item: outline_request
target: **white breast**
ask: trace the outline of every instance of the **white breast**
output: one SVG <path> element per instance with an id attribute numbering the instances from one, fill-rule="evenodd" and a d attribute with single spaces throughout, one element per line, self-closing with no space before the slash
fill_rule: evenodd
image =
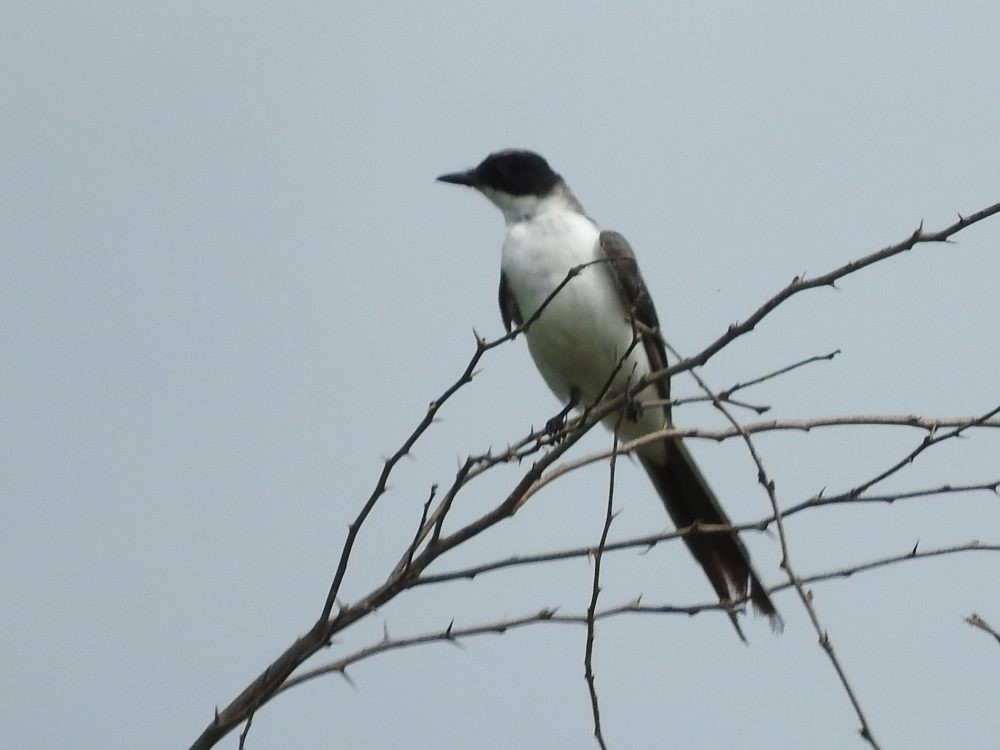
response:
<path id="1" fill-rule="evenodd" d="M 546 306 L 538 320 L 528 328 L 527 337 L 530 353 L 548 385 L 563 402 L 568 401 L 573 387 L 581 392 L 584 406 L 596 400 L 633 340 L 633 332 L 606 263 L 588 267 L 568 282 Z M 599 230 L 587 217 L 575 212 L 555 210 L 509 226 L 502 253 L 502 269 L 523 318 L 528 319 L 566 278 L 571 268 L 601 258 L 598 244 Z M 622 366 L 610 392 L 621 392 L 630 376 L 633 381 L 651 370 L 644 349 L 639 344 Z M 636 424 L 630 425 L 626 432 L 636 436 L 662 426 L 662 410 L 652 409 Z M 654 398 L 652 391 L 643 398 Z"/>

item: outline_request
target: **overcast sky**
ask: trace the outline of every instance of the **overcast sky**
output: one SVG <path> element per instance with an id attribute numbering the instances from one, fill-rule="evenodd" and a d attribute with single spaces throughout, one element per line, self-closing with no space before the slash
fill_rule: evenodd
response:
<path id="1" fill-rule="evenodd" d="M 671 344 L 696 353 L 798 274 L 817 274 L 908 236 L 922 219 L 930 230 L 1000 200 L 1000 11 L 994 3 L 841 2 L 835 11 L 786 3 L 504 4 L 7 2 L 0 48 L 0 499 L 1 735 L 9 748 L 182 748 L 318 615 L 348 526 L 390 455 L 473 353 L 472 328 L 491 338 L 503 330 L 496 302 L 502 217 L 481 197 L 433 180 L 507 146 L 537 149 L 564 175 L 592 217 L 627 236 L 636 250 Z M 1000 404 L 1000 217 L 963 232 L 954 245 L 927 246 L 792 301 L 702 370 L 716 388 L 837 348 L 842 355 L 744 394 L 779 418 L 881 413 L 978 415 Z M 862 748 L 857 721 L 798 599 L 786 592 L 775 599 L 788 625 L 777 638 L 762 620 L 745 619 L 746 648 L 723 616 L 617 618 L 598 625 L 594 662 L 606 736 L 612 748 Z M 544 626 L 506 635 L 383 655 L 355 667 L 352 686 L 333 676 L 284 694 L 256 716 L 248 748 L 594 747 L 583 665 L 584 629 Z M 985 551 L 906 564 L 812 587 L 816 607 L 883 747 L 993 748 L 1000 733 L 1000 654 L 992 639 L 962 622 L 973 611 L 1000 627 L 1000 557 Z M 386 575 L 411 537 L 430 484 L 449 481 L 461 456 L 514 440 L 558 409 L 519 340 L 492 353 L 400 470 L 360 540 L 342 598 L 351 602 Z M 811 512 L 788 521 L 792 560 L 804 575 L 922 547 L 1000 539 L 998 498 L 983 493 Z M 416 590 L 367 620 L 321 657 L 332 658 L 380 638 L 518 616 L 549 606 L 579 613 L 589 602 L 591 566 L 583 559 Z M 757 439 L 784 505 L 864 481 L 918 445 L 920 432 L 871 427 Z M 603 520 L 608 467 L 595 465 L 542 492 L 513 520 L 445 559 L 437 569 L 597 541 Z M 605 558 L 603 602 L 694 603 L 711 600 L 711 588 L 679 544 Z M 980 433 L 933 449 L 885 485 L 885 491 L 1000 479 L 1000 437 Z M 734 520 L 759 519 L 770 507 L 743 446 L 697 442 L 691 448 Z M 663 509 L 639 467 L 621 462 L 613 539 L 668 529 Z M 517 474 L 508 470 L 463 495 L 460 518 L 498 501 Z M 783 581 L 777 540 L 760 534 L 746 540 L 766 581 Z M 682 426 L 720 426 L 711 410 L 686 407 L 675 414 Z M 608 433 L 593 431 L 573 455 L 609 446 Z M 677 377 L 675 394 L 697 393 L 690 377 Z"/>

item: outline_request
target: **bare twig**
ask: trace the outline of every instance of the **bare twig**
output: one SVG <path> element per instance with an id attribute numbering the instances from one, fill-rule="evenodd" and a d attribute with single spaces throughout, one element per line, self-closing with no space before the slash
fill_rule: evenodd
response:
<path id="1" fill-rule="evenodd" d="M 414 552 L 406 577 L 394 574 L 351 606 L 340 605 L 336 616 L 332 612 L 339 602 L 340 593 L 357 536 L 377 503 L 387 490 L 389 475 L 434 421 L 443 404 L 472 380 L 479 362 L 486 352 L 516 337 L 535 321 L 550 300 L 590 263 L 571 270 L 542 306 L 519 327 L 490 343 L 476 336 L 476 349 L 463 373 L 429 407 L 421 420 L 395 453 L 386 460 L 370 495 L 350 525 L 321 613 L 312 628 L 288 647 L 221 711 L 217 711 L 208 725 L 191 746 L 192 750 L 207 750 L 271 699 L 299 666 L 329 643 L 333 635 L 361 619 L 411 586 L 429 564 L 451 549 L 471 539 L 514 513 L 544 473 L 592 426 L 623 404 L 624 397 L 608 399 L 576 423 L 573 429 L 558 446 L 544 445 L 547 452 L 522 476 L 513 489 L 496 507 L 451 534 L 436 536 L 434 543 Z M 777 307 L 792 296 L 807 289 L 835 285 L 836 281 L 856 271 L 910 249 L 921 243 L 944 242 L 962 230 L 1000 212 L 1000 203 L 964 217 L 941 231 L 928 233 L 920 228 L 904 241 L 844 265 L 825 274 L 811 278 L 796 278 L 743 321 L 734 325 L 696 356 L 638 380 L 634 385 L 639 392 L 654 381 L 703 364 L 732 341 L 750 331 Z M 470 470 L 457 485 L 466 483 L 474 472 Z M 634 443 L 622 447 L 626 450 L 636 447 Z"/>
<path id="2" fill-rule="evenodd" d="M 318 624 L 326 623 L 330 616 L 346 572 L 348 563 L 358 532 L 380 497 L 385 493 L 389 475 L 400 460 L 410 453 L 413 446 L 433 422 L 440 408 L 461 388 L 471 382 L 478 363 L 490 346 L 477 335 L 475 351 L 462 374 L 443 393 L 439 398 L 431 402 L 424 416 L 397 451 L 385 461 L 382 471 L 370 496 L 354 520 L 350 525 L 338 565 L 319 619 Z"/>
<path id="3" fill-rule="evenodd" d="M 819 639 L 819 643 L 828 657 L 836 673 L 861 725 L 860 734 L 871 746 L 875 750 L 881 749 L 871 730 L 867 717 L 842 665 L 836 655 L 829 634 L 821 622 L 814 606 L 811 594 L 806 593 L 794 570 L 790 557 L 789 544 L 776 494 L 775 483 L 769 476 L 749 434 L 742 427 L 715 395 L 693 367 L 689 372 L 703 390 L 712 400 L 714 405 L 734 427 L 738 429 L 757 470 L 758 482 L 764 487 L 771 504 L 782 552 L 782 566 L 808 614 Z M 667 350 L 680 359 L 680 355 L 664 340 Z"/>
<path id="4" fill-rule="evenodd" d="M 713 430 L 701 429 L 682 429 L 672 426 L 640 437 L 619 446 L 619 453 L 630 453 L 648 444 L 669 438 L 702 439 L 722 442 L 729 439 L 742 438 L 741 430 L 749 434 L 789 431 L 811 432 L 816 429 L 833 427 L 882 426 L 908 427 L 933 432 L 941 428 L 954 427 L 964 430 L 974 428 L 1000 428 L 1000 420 L 969 417 L 927 419 L 913 415 L 857 415 L 855 416 L 826 417 L 804 420 L 772 420 L 742 425 L 740 429 L 734 428 Z M 562 464 L 546 474 L 531 490 L 531 494 L 535 494 L 560 476 L 587 465 L 603 461 L 610 457 L 611 452 L 605 449 Z"/>
<path id="5" fill-rule="evenodd" d="M 781 514 L 786 518 L 809 508 L 836 505 L 867 503 L 884 503 L 891 504 L 900 500 L 915 499 L 947 494 L 959 494 L 977 492 L 990 492 L 994 494 L 1000 493 L 1000 479 L 990 482 L 961 485 L 954 485 L 946 484 L 934 488 L 883 495 L 871 495 L 855 496 L 849 492 L 828 496 L 819 495 L 789 507 Z M 766 520 L 767 525 L 772 521 Z"/>
<path id="6" fill-rule="evenodd" d="M 855 496 L 859 496 L 876 484 L 886 479 L 914 461 L 918 455 L 930 447 L 944 441 L 960 436 L 965 430 L 988 422 L 1000 412 L 1000 405 L 983 415 L 975 418 L 941 435 L 935 435 L 933 430 L 926 436 L 916 448 L 911 451 L 902 459 L 892 466 L 871 479 L 851 489 L 848 494 Z"/>
<path id="7" fill-rule="evenodd" d="M 836 356 L 841 353 L 839 349 L 824 355 L 817 355 L 809 357 L 752 379 L 734 384 L 728 388 L 718 392 L 717 396 L 718 400 L 724 403 L 754 411 L 759 415 L 767 412 L 772 407 L 749 404 L 745 402 L 735 400 L 733 396 L 736 392 L 768 381 L 815 362 L 830 361 Z M 693 396 L 684 398 L 672 399 L 669 403 L 673 405 L 681 405 L 691 403 L 697 403 L 712 402 L 708 396 Z"/>
<path id="8" fill-rule="evenodd" d="M 590 545 L 530 555 L 520 555 L 436 574 L 425 574 L 413 583 L 414 587 L 465 579 L 473 579 L 484 574 L 515 567 L 562 561 L 593 556 L 595 550 Z M 955 494 L 987 491 L 996 494 L 1000 488 L 1000 480 L 992 482 L 959 486 L 945 485 L 938 488 L 876 496 L 872 495 L 855 498 L 845 494 L 827 497 L 816 497 L 793 506 L 782 513 L 782 518 L 787 518 L 813 507 L 866 503 L 891 503 L 902 500 L 923 498 L 943 494 Z M 604 552 L 615 552 L 633 549 L 647 550 L 661 543 L 695 535 L 728 534 L 733 532 L 764 531 L 776 520 L 772 514 L 760 520 L 741 524 L 697 524 L 679 528 L 675 531 L 643 536 L 607 543 Z"/>
<path id="9" fill-rule="evenodd" d="M 585 646 L 584 673 L 590 697 L 594 728 L 594 736 L 601 750 L 607 750 L 601 726 L 600 711 L 593 668 L 593 652 L 595 633 L 595 617 L 600 591 L 600 576 L 603 554 L 614 515 L 613 508 L 617 451 L 621 425 L 625 412 L 624 407 L 620 412 L 614 428 L 612 457 L 609 463 L 609 484 L 605 518 L 599 543 L 594 552 L 594 567 L 591 597 L 587 612 L 587 630 Z"/>
<path id="10" fill-rule="evenodd" d="M 991 635 L 1000 643 L 1000 634 L 990 626 L 976 613 L 973 613 L 965 619 L 968 624 L 985 632 Z"/>
<path id="11" fill-rule="evenodd" d="M 300 684 L 328 674 L 343 674 L 348 667 L 382 653 L 438 642 L 456 643 L 461 639 L 491 634 L 501 635 L 509 631 L 539 624 L 554 624 L 587 626 L 588 616 L 587 612 L 559 614 L 557 608 L 546 608 L 537 612 L 519 617 L 461 627 L 450 625 L 446 629 L 392 640 L 382 639 L 334 661 L 296 675 L 289 679 L 278 692 L 284 692 Z M 901 554 L 801 577 L 801 583 L 810 585 L 845 578 L 895 564 L 942 556 L 948 556 L 970 552 L 1000 552 L 1000 543 L 990 544 L 972 541 L 963 544 L 914 552 L 910 550 Z M 592 616 L 595 621 L 633 614 L 691 616 L 707 612 L 727 613 L 728 609 L 717 601 L 686 605 L 642 605 L 637 599 L 597 611 Z M 769 589 L 768 593 L 773 595 L 793 587 L 791 582 L 786 581 Z"/>
<path id="12" fill-rule="evenodd" d="M 412 562 L 413 556 L 419 544 L 421 532 L 426 522 L 430 507 L 435 497 L 438 490 L 438 484 L 432 484 L 429 495 L 423 506 L 421 518 L 412 542 L 406 553 L 402 573 L 404 575 L 408 572 Z"/>
<path id="13" fill-rule="evenodd" d="M 252 723 L 255 713 L 251 710 L 246 720 L 245 726 L 239 737 L 238 750 L 245 750 L 245 745 Z"/>
<path id="14" fill-rule="evenodd" d="M 907 239 L 845 264 L 824 274 L 808 278 L 797 276 L 785 287 L 762 305 L 742 322 L 731 325 L 726 333 L 716 339 L 698 354 L 658 373 L 649 376 L 651 380 L 667 378 L 676 373 L 703 365 L 712 357 L 731 342 L 753 330 L 763 319 L 791 297 L 803 291 L 821 287 L 836 288 L 836 282 L 857 271 L 910 250 L 920 244 L 945 242 L 961 231 L 1000 212 L 1000 202 L 966 216 L 959 215 L 958 221 L 943 229 L 935 232 L 925 232 L 922 223 Z M 639 388 L 646 383 L 639 382 Z"/>
<path id="15" fill-rule="evenodd" d="M 722 401 L 728 401 L 733 394 L 740 390 L 757 385 L 813 363 L 832 360 L 842 352 L 838 349 L 823 355 L 817 355 L 806 358 L 763 375 L 731 386 L 717 394 L 718 399 Z"/>

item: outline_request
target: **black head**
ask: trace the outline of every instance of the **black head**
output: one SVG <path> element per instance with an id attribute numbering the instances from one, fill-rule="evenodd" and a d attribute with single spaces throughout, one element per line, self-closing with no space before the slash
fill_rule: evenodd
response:
<path id="1" fill-rule="evenodd" d="M 491 189 L 515 196 L 534 196 L 541 197 L 550 193 L 561 181 L 561 177 L 551 169 L 545 159 L 536 153 L 524 150 L 510 149 L 492 153 L 475 168 L 467 171 L 442 175 L 436 179 L 444 182 L 474 187 L 478 189 Z"/>

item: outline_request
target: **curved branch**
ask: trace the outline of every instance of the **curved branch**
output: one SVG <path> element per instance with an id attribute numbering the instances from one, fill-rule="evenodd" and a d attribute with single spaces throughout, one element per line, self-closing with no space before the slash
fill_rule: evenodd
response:
<path id="1" fill-rule="evenodd" d="M 384 638 L 339 659 L 298 674 L 288 680 L 278 692 L 284 692 L 298 685 L 328 674 L 345 674 L 350 666 L 382 653 L 432 643 L 457 643 L 460 639 L 489 635 L 502 635 L 509 631 L 540 624 L 587 625 L 588 613 L 558 614 L 558 608 L 552 607 L 519 617 L 455 628 L 453 623 L 443 630 L 394 639 Z M 849 577 L 898 563 L 971 552 L 1000 552 L 1000 544 L 986 544 L 974 541 L 963 544 L 906 553 L 802 577 L 800 581 L 805 584 L 812 584 Z M 691 616 L 705 612 L 727 613 L 727 608 L 718 602 L 683 605 L 642 605 L 638 599 L 594 612 L 593 619 L 598 620 L 633 614 L 672 615 Z M 769 589 L 769 594 L 773 595 L 791 588 L 792 584 L 786 581 Z"/>

